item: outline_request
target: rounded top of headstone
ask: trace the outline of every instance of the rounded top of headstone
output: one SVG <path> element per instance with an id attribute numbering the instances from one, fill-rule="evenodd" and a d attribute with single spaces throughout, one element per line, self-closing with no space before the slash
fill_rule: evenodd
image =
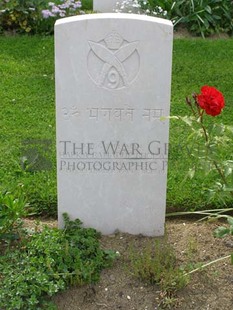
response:
<path id="1" fill-rule="evenodd" d="M 119 13 L 98 13 L 96 14 L 89 14 L 73 16 L 59 19 L 55 22 L 55 26 L 59 26 L 60 25 L 75 22 L 88 21 L 95 20 L 93 21 L 100 20 L 110 19 L 113 20 L 115 19 L 120 20 L 140 20 L 146 22 L 151 22 L 159 24 L 173 28 L 173 25 L 171 21 L 165 19 L 152 16 L 141 15 L 137 14 Z"/>

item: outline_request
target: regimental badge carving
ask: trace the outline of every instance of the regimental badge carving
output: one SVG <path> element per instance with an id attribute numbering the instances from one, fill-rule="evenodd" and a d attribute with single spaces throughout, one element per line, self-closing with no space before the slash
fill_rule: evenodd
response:
<path id="1" fill-rule="evenodd" d="M 102 40 L 98 42 L 88 41 L 90 49 L 87 59 L 88 72 L 90 76 L 94 83 L 103 88 L 110 89 L 121 89 L 130 86 L 135 80 L 139 72 L 140 64 L 140 59 L 139 54 L 137 48 L 140 41 L 129 42 L 123 39 L 121 35 L 114 31 L 112 31 Z"/>

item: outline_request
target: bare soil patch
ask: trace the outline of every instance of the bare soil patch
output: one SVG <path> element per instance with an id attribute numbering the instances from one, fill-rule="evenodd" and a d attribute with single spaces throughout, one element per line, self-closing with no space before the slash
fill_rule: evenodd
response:
<path id="1" fill-rule="evenodd" d="M 73 287 L 66 291 L 59 294 L 52 298 L 59 310 L 96 310 L 100 309 L 125 310 L 144 310 L 167 309 L 175 309 L 186 310 L 190 309 L 201 310 L 227 310 L 233 309 L 233 265 L 230 264 L 230 259 L 225 259 L 191 275 L 189 284 L 184 288 L 172 296 L 165 296 L 158 286 L 147 284 L 134 277 L 130 270 L 130 252 L 132 247 L 137 250 L 139 254 L 150 243 L 154 243 L 156 238 L 151 238 L 140 236 L 134 236 L 127 234 L 118 233 L 110 236 L 102 236 L 101 241 L 103 248 L 112 249 L 119 252 L 120 256 L 114 263 L 113 267 L 102 271 L 100 282 L 94 285 L 87 285 L 80 287 Z M 214 229 L 223 223 L 215 222 L 198 222 L 187 220 L 166 220 L 166 233 L 168 241 L 174 248 L 179 265 L 185 265 L 189 264 L 194 266 L 198 263 L 206 263 L 227 255 L 233 252 L 233 240 L 230 236 L 223 239 L 214 238 L 213 233 Z M 54 221 L 47 223 L 51 226 L 56 225 Z M 30 220 L 26 223 L 30 226 Z"/>

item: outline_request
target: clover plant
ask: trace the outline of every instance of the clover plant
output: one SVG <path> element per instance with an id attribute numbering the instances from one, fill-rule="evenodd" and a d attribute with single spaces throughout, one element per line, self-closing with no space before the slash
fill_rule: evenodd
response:
<path id="1" fill-rule="evenodd" d="M 116 254 L 112 251 L 102 250 L 100 247 L 99 234 L 96 230 L 89 228 L 83 228 L 80 220 L 70 221 L 66 213 L 64 216 L 65 227 L 61 230 L 54 228 L 45 227 L 41 232 L 36 232 L 32 235 L 28 235 L 19 242 L 15 248 L 8 249 L 0 257 L 0 309 L 4 310 L 27 309 L 40 309 L 48 296 L 51 296 L 73 284 L 79 285 L 87 283 L 93 283 L 99 280 L 101 270 L 106 267 L 110 266 Z"/>

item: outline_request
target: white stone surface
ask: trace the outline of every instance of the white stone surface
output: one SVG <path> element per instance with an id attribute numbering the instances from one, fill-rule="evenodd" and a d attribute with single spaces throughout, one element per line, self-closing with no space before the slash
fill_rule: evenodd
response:
<path id="1" fill-rule="evenodd" d="M 93 10 L 98 12 L 105 13 L 109 13 L 113 12 L 113 10 L 116 4 L 117 0 L 93 0 Z M 117 1 L 119 2 L 123 1 L 121 0 Z"/>
<path id="2" fill-rule="evenodd" d="M 169 122 L 160 118 L 169 115 L 171 78 L 173 26 L 171 22 L 162 19 L 130 14 L 96 14 L 73 17 L 57 20 L 55 27 L 56 88 L 57 130 L 57 157 L 59 225 L 62 226 L 62 213 L 67 212 L 73 219 L 79 217 L 86 227 L 93 227 L 105 234 L 110 234 L 117 230 L 124 232 L 154 236 L 163 235 L 165 218 Z"/>

